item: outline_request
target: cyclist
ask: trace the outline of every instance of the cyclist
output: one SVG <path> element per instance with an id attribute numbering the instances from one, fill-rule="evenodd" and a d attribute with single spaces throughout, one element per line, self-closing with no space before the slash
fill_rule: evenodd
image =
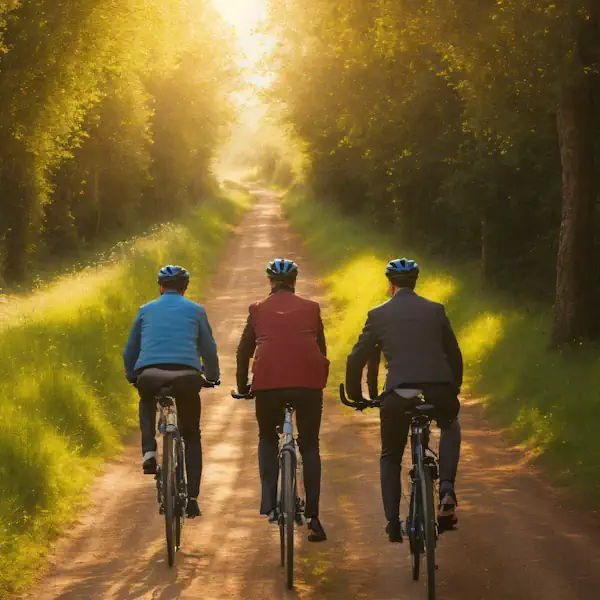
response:
<path id="1" fill-rule="evenodd" d="M 412 260 L 404 258 L 390 261 L 386 269 L 391 299 L 370 311 L 362 333 L 347 359 L 346 384 L 349 397 L 355 400 L 362 399 L 361 382 L 363 368 L 368 364 L 367 381 L 371 397 L 378 396 L 377 375 L 381 353 L 385 356 L 388 368 L 385 390 L 390 392 L 397 388 L 415 388 L 423 390 L 425 400 L 436 407 L 436 419 L 441 429 L 440 454 L 440 494 L 439 519 L 440 532 L 452 528 L 457 524 L 456 508 L 457 502 L 454 485 L 460 453 L 461 433 L 458 415 L 460 406 L 458 396 L 463 376 L 463 363 L 461 351 L 443 306 L 417 295 L 414 290 L 419 274 L 419 266 Z M 411 420 L 406 415 L 406 400 L 396 394 L 388 393 L 383 400 L 380 411 L 382 447 L 380 466 L 381 487 L 385 514 L 388 523 L 386 529 L 391 542 L 402 542 L 399 512 L 401 494 L 400 479 L 402 457 Z"/>
<path id="2" fill-rule="evenodd" d="M 123 355 L 127 380 L 136 385 L 140 394 L 139 410 L 144 474 L 153 474 L 157 472 L 155 429 L 156 409 L 156 384 L 152 374 L 158 369 L 165 371 L 196 371 L 198 376 L 179 377 L 173 381 L 172 387 L 177 406 L 180 424 L 180 430 L 185 442 L 188 489 L 188 516 L 193 518 L 201 515 L 198 500 L 202 466 L 202 455 L 200 425 L 201 404 L 199 396 L 202 372 L 211 384 L 219 384 L 219 366 L 216 343 L 204 308 L 184 297 L 190 278 L 188 271 L 180 266 L 167 265 L 161 269 L 158 275 L 160 297 L 140 308 L 132 328 Z"/>
<path id="3" fill-rule="evenodd" d="M 306 515 L 310 541 L 324 541 L 327 537 L 319 519 L 321 464 L 319 449 L 319 436 L 323 404 L 323 392 L 328 376 L 329 362 L 326 357 L 325 336 L 318 303 L 297 296 L 294 290 L 299 267 L 290 259 L 274 259 L 268 264 L 266 271 L 271 287 L 271 293 L 263 300 L 250 305 L 248 319 L 237 350 L 237 386 L 241 395 L 249 392 L 248 378 L 249 360 L 254 357 L 253 368 L 252 391 L 256 396 L 256 414 L 259 430 L 259 468 L 262 490 L 260 513 L 268 516 L 270 522 L 277 522 L 278 426 L 283 423 L 286 401 L 295 406 L 299 448 L 302 455 L 306 496 Z"/>

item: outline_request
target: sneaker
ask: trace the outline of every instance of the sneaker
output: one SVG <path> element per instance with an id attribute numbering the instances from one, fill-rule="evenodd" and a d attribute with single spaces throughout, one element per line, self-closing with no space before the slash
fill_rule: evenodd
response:
<path id="1" fill-rule="evenodd" d="M 456 495 L 453 489 L 443 488 L 440 492 L 440 501 L 438 513 L 438 525 L 440 533 L 454 529 L 458 522 L 458 519 L 456 513 L 456 508 L 458 504 Z"/>
<path id="2" fill-rule="evenodd" d="M 201 516 L 201 512 L 198 504 L 198 500 L 195 498 L 188 498 L 187 507 L 187 517 L 191 519 Z"/>
<path id="3" fill-rule="evenodd" d="M 278 513 L 277 509 L 272 509 L 272 510 L 268 512 L 267 516 L 269 524 L 277 524 L 279 521 Z"/>
<path id="4" fill-rule="evenodd" d="M 322 542 L 327 540 L 327 537 L 323 527 L 318 517 L 317 516 L 307 519 L 308 535 L 308 540 L 311 542 Z"/>
<path id="5" fill-rule="evenodd" d="M 388 535 L 389 541 L 393 543 L 402 543 L 403 541 L 401 526 L 399 519 L 394 521 L 389 521 L 386 527 L 386 532 Z"/>
<path id="6" fill-rule="evenodd" d="M 143 461 L 143 470 L 144 474 L 150 474 L 157 475 L 157 462 L 155 456 L 152 456 Z"/>

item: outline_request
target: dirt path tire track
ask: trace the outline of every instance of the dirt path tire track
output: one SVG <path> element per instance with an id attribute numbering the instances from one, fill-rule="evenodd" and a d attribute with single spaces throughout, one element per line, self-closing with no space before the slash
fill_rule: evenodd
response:
<path id="1" fill-rule="evenodd" d="M 162 519 L 157 513 L 152 479 L 141 475 L 137 439 L 119 460 L 106 465 L 105 474 L 93 485 L 93 508 L 57 547 L 48 573 L 27 598 L 39 600 L 135 600 L 210 599 L 265 600 L 292 598 L 327 600 L 371 599 L 422 600 L 424 589 L 411 581 L 407 546 L 387 544 L 379 490 L 378 447 L 378 415 L 344 413 L 333 397 L 326 404 L 322 436 L 324 470 L 322 517 L 330 539 L 324 544 L 308 544 L 304 530 L 297 532 L 297 586 L 293 592 L 285 590 L 283 573 L 278 564 L 278 533 L 258 516 L 259 487 L 256 452 L 257 431 L 253 406 L 228 397 L 234 380 L 236 345 L 247 314 L 247 304 L 265 295 L 266 285 L 260 273 L 273 254 L 293 255 L 302 265 L 299 293 L 318 298 L 320 292 L 299 240 L 288 231 L 273 193 L 256 191 L 258 202 L 240 225 L 206 306 L 218 341 L 224 376 L 223 388 L 203 394 L 202 430 L 205 464 L 201 493 L 202 519 L 185 524 L 182 550 L 173 569 L 166 564 Z M 505 445 L 498 432 L 488 427 L 476 406 L 463 409 L 464 450 L 460 473 L 461 531 L 442 536 L 438 553 L 439 600 L 505 600 L 509 599 L 588 600 L 600 598 L 600 530 L 595 515 L 566 509 L 566 493 L 554 491 L 519 463 L 521 454 Z"/>

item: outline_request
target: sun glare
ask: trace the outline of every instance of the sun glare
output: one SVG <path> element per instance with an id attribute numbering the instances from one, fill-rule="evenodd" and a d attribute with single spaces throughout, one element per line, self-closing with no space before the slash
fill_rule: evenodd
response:
<path id="1" fill-rule="evenodd" d="M 238 62 L 244 70 L 245 77 L 249 84 L 256 85 L 262 87 L 266 86 L 270 78 L 257 70 L 261 57 L 274 46 L 274 39 L 260 32 L 259 28 L 266 18 L 268 10 L 268 0 L 212 0 L 215 6 L 225 20 L 233 26 L 235 30 L 241 55 Z"/>

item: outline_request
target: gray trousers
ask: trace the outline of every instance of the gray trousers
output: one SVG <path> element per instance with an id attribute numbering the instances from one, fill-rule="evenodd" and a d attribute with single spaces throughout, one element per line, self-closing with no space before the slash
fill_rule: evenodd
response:
<path id="1" fill-rule="evenodd" d="M 382 449 L 380 461 L 380 472 L 382 495 L 386 520 L 394 521 L 399 520 L 401 492 L 401 465 L 410 425 L 410 418 L 406 416 L 407 401 L 395 394 L 390 394 L 384 399 L 380 410 Z M 461 436 L 461 428 L 457 418 L 460 406 L 454 387 L 444 384 L 412 384 L 405 387 L 418 388 L 423 390 L 426 401 L 436 407 L 437 422 L 441 430 L 439 454 L 440 485 L 444 482 L 454 483 L 456 476 L 460 454 Z"/>

